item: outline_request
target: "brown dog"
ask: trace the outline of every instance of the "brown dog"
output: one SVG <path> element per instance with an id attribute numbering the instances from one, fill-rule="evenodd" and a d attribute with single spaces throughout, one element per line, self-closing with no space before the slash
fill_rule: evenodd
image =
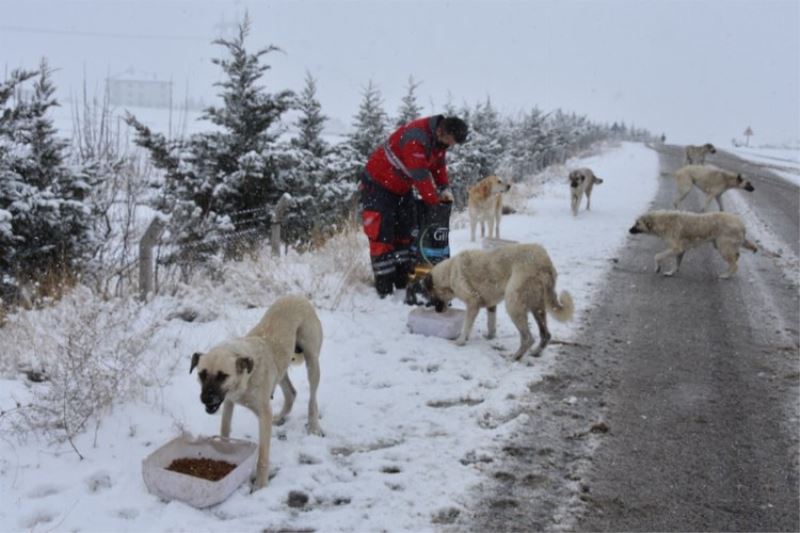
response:
<path id="1" fill-rule="evenodd" d="M 495 175 L 490 175 L 469 188 L 468 195 L 468 210 L 470 219 L 471 241 L 474 242 L 476 238 L 476 226 L 480 221 L 481 237 L 487 236 L 491 238 L 494 231 L 494 237 L 499 239 L 499 229 L 503 205 L 502 194 L 510 189 L 510 185 Z M 485 232 L 485 224 L 488 224 L 488 236 Z"/>

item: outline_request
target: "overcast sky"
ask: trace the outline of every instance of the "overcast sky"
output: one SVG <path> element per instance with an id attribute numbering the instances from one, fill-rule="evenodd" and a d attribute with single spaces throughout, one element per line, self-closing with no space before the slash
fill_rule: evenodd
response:
<path id="1" fill-rule="evenodd" d="M 253 28 L 247 44 L 250 50 L 272 44 L 284 50 L 265 57 L 271 68 L 264 81 L 269 91 L 302 89 L 306 70 L 316 79 L 323 112 L 349 125 L 370 79 L 381 90 L 387 112 L 396 113 L 410 76 L 421 84 L 416 93 L 426 112 L 440 111 L 445 102 L 472 105 L 489 97 L 497 109 L 507 114 L 536 107 L 546 111 L 558 108 L 585 114 L 597 122 L 621 121 L 667 135 L 667 142 L 698 143 L 709 141 L 726 147 L 749 126 L 754 130 L 753 144 L 800 140 L 800 0 L 727 0 L 459 1 L 431 0 L 297 1 L 55 0 L 0 0 L 0 64 L 5 72 L 14 67 L 35 67 L 43 55 L 58 72 L 55 79 L 63 94 L 79 91 L 84 77 L 95 87 L 108 74 L 117 75 L 129 69 L 175 83 L 176 100 L 185 94 L 211 102 L 220 72 L 209 60 L 222 55 L 222 49 L 209 43 L 249 11 Z"/>

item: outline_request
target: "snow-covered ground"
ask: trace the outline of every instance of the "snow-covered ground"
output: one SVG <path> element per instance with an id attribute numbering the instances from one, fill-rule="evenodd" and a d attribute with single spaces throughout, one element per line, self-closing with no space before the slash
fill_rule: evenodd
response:
<path id="1" fill-rule="evenodd" d="M 518 403 L 529 385 L 538 381 L 561 355 L 558 343 L 548 347 L 539 359 L 508 360 L 518 344 L 518 334 L 502 308 L 498 313 L 498 338 L 485 340 L 485 313 L 479 315 L 476 332 L 464 348 L 443 339 L 409 334 L 406 325 L 409 308 L 396 298 L 378 299 L 367 283 L 369 272 L 366 240 L 359 231 L 341 239 L 343 249 L 316 256 L 294 254 L 273 260 L 267 252 L 257 261 L 229 267 L 223 284 L 186 287 L 178 295 L 158 297 L 139 310 L 138 321 L 160 325 L 146 352 L 148 364 L 142 372 L 151 378 L 139 399 L 118 404 L 97 426 L 72 440 L 82 460 L 68 442 L 51 443 L 41 437 L 20 441 L 18 434 L 7 432 L 0 439 L 0 529 L 7 531 L 247 531 L 280 530 L 355 531 L 425 531 L 472 506 L 467 493 L 484 475 L 481 457 L 493 454 L 517 425 L 527 423 Z M 143 458 L 184 430 L 201 436 L 218 433 L 219 415 L 208 416 L 199 400 L 199 384 L 189 372 L 190 355 L 250 329 L 275 297 L 288 292 L 307 294 L 318 308 L 324 330 L 319 398 L 325 438 L 305 434 L 308 389 L 304 368 L 290 369 L 299 396 L 288 423 L 273 432 L 270 462 L 274 476 L 267 487 L 254 493 L 244 484 L 225 502 L 201 511 L 182 503 L 162 501 L 147 491 L 140 472 Z M 559 273 L 557 289 L 571 292 L 578 313 L 572 323 L 549 322 L 555 340 L 569 340 L 635 218 L 648 207 L 660 180 L 657 153 L 639 144 L 626 143 L 543 174 L 531 183 L 515 185 L 508 200 L 518 211 L 503 218 L 500 237 L 545 245 Z M 14 317 L 0 333 L 1 344 L 15 347 L 18 360 L 35 361 L 47 338 L 79 314 L 80 295 L 47 314 Z M 566 173 L 576 166 L 590 166 L 605 182 L 593 189 L 592 210 L 571 215 Z M 42 386 L 8 373 L 0 383 L 0 410 L 7 413 L 37 394 Z M 451 244 L 453 253 L 481 245 L 470 241 L 466 216 L 458 213 L 452 221 Z M 236 408 L 232 436 L 257 441 L 257 421 L 251 413 Z M 304 509 L 289 508 L 286 501 L 290 491 L 301 491 L 310 497 Z M 170 316 L 181 309 L 195 309 L 198 319 L 190 323 Z M 24 322 L 35 335 L 8 339 Z M 107 330 L 103 337 L 123 333 Z"/>
<path id="2" fill-rule="evenodd" d="M 724 149 L 743 159 L 769 166 L 772 171 L 791 182 L 800 185 L 800 147 L 796 148 L 762 148 L 734 147 Z"/>

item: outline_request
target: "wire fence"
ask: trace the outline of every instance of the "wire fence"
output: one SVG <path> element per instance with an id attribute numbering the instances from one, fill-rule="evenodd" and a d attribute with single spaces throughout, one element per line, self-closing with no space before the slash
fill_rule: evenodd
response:
<path id="1" fill-rule="evenodd" d="M 170 261 L 186 271 L 194 261 L 190 258 L 198 252 L 216 250 L 226 245 L 244 241 L 248 237 L 265 232 L 265 225 L 259 223 L 270 221 L 269 229 L 270 233 L 269 238 L 273 255 L 279 255 L 283 224 L 290 206 L 291 196 L 285 193 L 275 205 L 237 211 L 227 215 L 232 219 L 237 219 L 237 230 L 203 238 L 195 242 L 177 244 L 173 242 L 162 243 L 161 238 L 166 228 L 165 222 L 160 218 L 153 219 L 139 242 L 139 292 L 141 301 L 146 301 L 149 294 L 157 292 L 157 269 L 158 261 L 154 254 L 156 247 L 163 245 L 170 248 L 179 248 L 181 257 Z M 244 217 L 252 214 L 265 216 Z"/>

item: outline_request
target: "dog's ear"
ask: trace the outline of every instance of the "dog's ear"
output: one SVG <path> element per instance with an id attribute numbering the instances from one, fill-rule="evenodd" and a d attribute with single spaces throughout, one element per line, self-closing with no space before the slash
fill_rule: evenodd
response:
<path id="1" fill-rule="evenodd" d="M 197 352 L 195 352 L 192 356 L 191 361 L 190 372 L 190 374 L 197 365 L 199 361 L 199 358 L 204 354 Z"/>
<path id="2" fill-rule="evenodd" d="M 254 363 L 252 358 L 248 357 L 238 357 L 236 360 L 236 368 L 238 373 L 241 374 L 246 371 L 249 373 L 253 372 Z"/>

